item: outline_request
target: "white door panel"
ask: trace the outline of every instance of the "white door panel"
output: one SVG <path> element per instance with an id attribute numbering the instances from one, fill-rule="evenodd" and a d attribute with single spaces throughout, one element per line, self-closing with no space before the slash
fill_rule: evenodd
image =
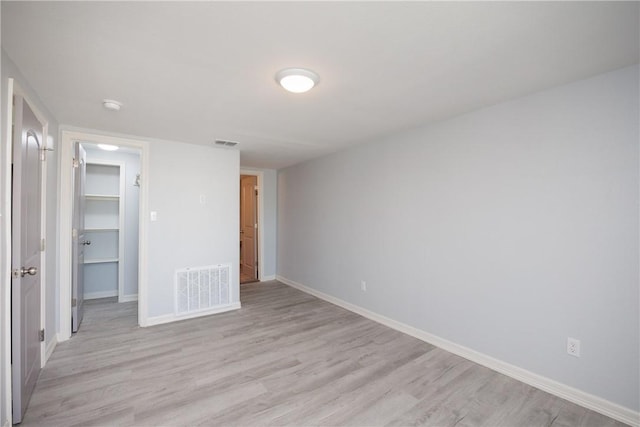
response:
<path id="1" fill-rule="evenodd" d="M 86 170 L 86 151 L 79 142 L 75 142 L 74 181 L 74 195 L 72 235 L 72 264 L 72 331 L 77 333 L 83 318 L 84 273 L 84 256 L 85 246 L 92 243 L 85 238 L 85 192 Z"/>
<path id="2" fill-rule="evenodd" d="M 43 124 L 39 122 L 29 105 L 19 96 L 15 96 L 14 103 L 13 167 L 12 184 L 12 301 L 12 377 L 13 423 L 21 423 L 41 368 L 40 336 L 41 320 L 41 293 L 40 278 L 41 260 L 41 157 Z"/>

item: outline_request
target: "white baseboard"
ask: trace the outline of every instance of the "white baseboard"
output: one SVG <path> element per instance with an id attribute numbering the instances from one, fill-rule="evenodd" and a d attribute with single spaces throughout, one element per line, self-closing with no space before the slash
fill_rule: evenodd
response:
<path id="1" fill-rule="evenodd" d="M 48 361 L 51 355 L 55 349 L 58 343 L 57 334 L 54 334 L 51 339 L 49 343 L 47 344 L 45 352 L 45 359 L 43 365 Z"/>
<path id="2" fill-rule="evenodd" d="M 8 419 L 3 422 L 3 427 L 11 427 L 11 420 Z"/>
<path id="3" fill-rule="evenodd" d="M 139 325 L 145 327 L 174 322 L 184 320 L 226 312 L 239 309 L 241 308 L 241 303 L 237 302 L 223 307 L 219 307 L 194 313 L 179 316 L 172 313 L 165 315 L 153 317 L 148 317 L 144 325 Z"/>
<path id="4" fill-rule="evenodd" d="M 130 294 L 132 295 L 127 295 L 119 296 L 118 302 L 121 303 L 126 302 L 137 301 L 138 299 L 138 294 Z"/>
<path id="5" fill-rule="evenodd" d="M 105 291 L 97 292 L 85 293 L 83 297 L 85 301 L 86 300 L 96 299 L 103 298 L 114 297 L 118 296 L 118 292 L 119 291 L 116 290 L 112 291 Z"/>
<path id="6" fill-rule="evenodd" d="M 70 337 L 67 337 L 63 336 L 60 332 L 56 334 L 56 338 L 58 344 L 59 343 L 66 341 L 70 339 Z"/>
<path id="7" fill-rule="evenodd" d="M 319 291 L 281 276 L 277 275 L 276 279 L 283 283 L 365 317 L 445 350 L 544 391 L 594 411 L 635 427 L 640 427 L 640 413 L 607 400 L 585 392 L 548 378 L 460 345 L 406 324 L 381 315 L 335 297 Z"/>
<path id="8" fill-rule="evenodd" d="M 276 275 L 268 275 L 270 276 L 265 276 L 260 279 L 260 281 L 269 281 L 276 280 Z"/>

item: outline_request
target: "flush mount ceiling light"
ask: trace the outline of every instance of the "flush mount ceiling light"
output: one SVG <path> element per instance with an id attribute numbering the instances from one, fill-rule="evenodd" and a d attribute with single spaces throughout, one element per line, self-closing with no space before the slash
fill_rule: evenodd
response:
<path id="1" fill-rule="evenodd" d="M 114 145 L 106 144 L 97 144 L 98 147 L 103 150 L 108 151 L 115 151 L 119 149 L 119 147 Z"/>
<path id="2" fill-rule="evenodd" d="M 108 110 L 114 111 L 118 111 L 121 109 L 122 103 L 119 102 L 114 100 L 106 99 L 102 102 L 103 107 Z"/>
<path id="3" fill-rule="evenodd" d="M 276 81 L 286 90 L 293 93 L 303 93 L 308 91 L 318 84 L 319 80 L 319 75 L 310 70 L 299 68 L 290 68 L 281 70 L 276 73 Z"/>

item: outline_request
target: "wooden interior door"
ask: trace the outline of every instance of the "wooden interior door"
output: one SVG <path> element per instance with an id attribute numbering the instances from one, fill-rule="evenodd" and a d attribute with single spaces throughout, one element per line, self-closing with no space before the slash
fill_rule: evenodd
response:
<path id="1" fill-rule="evenodd" d="M 240 223 L 241 269 L 241 282 L 246 282 L 258 280 L 257 240 L 257 176 L 243 175 L 241 177 Z"/>
<path id="2" fill-rule="evenodd" d="M 74 169 L 74 194 L 73 215 L 72 238 L 72 299 L 71 303 L 72 309 L 72 332 L 78 331 L 83 318 L 84 276 L 84 246 L 92 243 L 85 238 L 85 192 L 86 170 L 86 151 L 79 142 L 75 142 Z"/>
<path id="3" fill-rule="evenodd" d="M 13 423 L 21 423 L 41 368 L 41 342 L 44 338 L 41 331 L 41 173 L 43 124 L 39 122 L 32 110 L 22 97 L 15 95 L 14 102 L 13 166 L 12 187 L 12 290 L 11 304 L 12 314 L 12 377 Z"/>

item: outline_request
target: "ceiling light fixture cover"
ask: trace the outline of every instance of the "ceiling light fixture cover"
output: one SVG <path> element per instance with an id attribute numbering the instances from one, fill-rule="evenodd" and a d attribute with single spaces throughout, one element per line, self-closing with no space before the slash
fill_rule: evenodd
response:
<path id="1" fill-rule="evenodd" d="M 310 70 L 299 68 L 289 68 L 278 71 L 276 74 L 276 81 L 286 90 L 293 93 L 303 93 L 308 91 L 318 84 L 319 80 L 319 75 Z"/>
<path id="2" fill-rule="evenodd" d="M 115 151 L 119 149 L 119 147 L 115 145 L 105 144 L 97 144 L 98 147 L 103 150 L 108 151 Z"/>
<path id="3" fill-rule="evenodd" d="M 119 102 L 114 100 L 106 99 L 102 102 L 104 108 L 113 111 L 118 111 L 121 109 L 122 103 Z"/>

